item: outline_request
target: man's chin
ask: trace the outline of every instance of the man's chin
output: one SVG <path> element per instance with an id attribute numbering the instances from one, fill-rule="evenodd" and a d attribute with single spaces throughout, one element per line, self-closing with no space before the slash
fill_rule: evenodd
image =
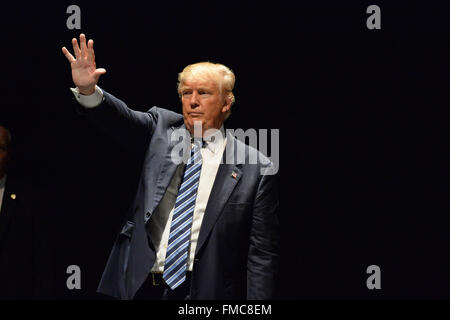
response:
<path id="1" fill-rule="evenodd" d="M 191 118 L 190 122 L 189 120 L 189 124 L 193 129 L 196 126 L 198 126 L 202 128 L 204 127 L 204 121 L 200 118 Z"/>
<path id="2" fill-rule="evenodd" d="M 202 132 L 204 128 L 204 126 L 203 121 L 196 119 L 188 119 L 188 121 L 185 121 L 185 125 L 187 130 L 193 135 L 195 130 L 196 131 Z"/>

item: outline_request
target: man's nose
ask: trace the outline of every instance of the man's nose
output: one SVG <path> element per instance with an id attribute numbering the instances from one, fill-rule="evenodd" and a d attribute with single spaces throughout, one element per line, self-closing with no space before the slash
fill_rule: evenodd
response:
<path id="1" fill-rule="evenodd" d="M 191 107 L 195 108 L 195 107 L 199 106 L 198 93 L 197 93 L 194 91 L 191 96 L 190 101 L 190 103 Z"/>

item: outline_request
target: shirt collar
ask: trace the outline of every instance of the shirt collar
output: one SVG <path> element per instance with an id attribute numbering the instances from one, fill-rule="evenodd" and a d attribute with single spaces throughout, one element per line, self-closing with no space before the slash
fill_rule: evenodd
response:
<path id="1" fill-rule="evenodd" d="M 7 175 L 5 173 L 4 175 L 0 180 L 0 188 L 4 188 L 5 187 L 6 179 Z"/>
<path id="2" fill-rule="evenodd" d="M 204 139 L 207 143 L 206 149 L 207 147 L 211 152 L 215 153 L 220 150 L 220 149 L 225 143 L 225 138 L 226 140 L 225 132 L 223 124 L 219 130 L 221 135 L 215 134 L 204 137 Z M 218 138 L 216 137 L 220 137 L 223 139 Z"/>

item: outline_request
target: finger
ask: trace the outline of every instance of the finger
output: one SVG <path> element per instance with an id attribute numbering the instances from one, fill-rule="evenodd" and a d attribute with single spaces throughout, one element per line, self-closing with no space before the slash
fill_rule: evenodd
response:
<path id="1" fill-rule="evenodd" d="M 77 59 L 81 57 L 81 51 L 78 45 L 77 39 L 75 38 L 72 39 L 72 44 L 74 51 L 75 56 Z"/>
<path id="2" fill-rule="evenodd" d="M 68 50 L 64 47 L 63 46 L 62 51 L 63 53 L 70 63 L 71 63 L 75 61 L 75 59 Z"/>
<path id="3" fill-rule="evenodd" d="M 88 41 L 88 60 L 91 60 L 89 61 L 95 62 L 94 44 L 94 42 L 92 39 Z"/>
<path id="4" fill-rule="evenodd" d="M 84 34 L 80 34 L 80 42 L 81 52 L 81 56 L 84 58 L 86 58 L 88 54 L 87 53 L 86 38 Z"/>

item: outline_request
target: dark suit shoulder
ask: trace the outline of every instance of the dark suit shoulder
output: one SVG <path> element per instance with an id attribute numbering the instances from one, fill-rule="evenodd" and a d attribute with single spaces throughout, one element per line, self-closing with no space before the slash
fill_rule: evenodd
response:
<path id="1" fill-rule="evenodd" d="M 244 164 L 256 164 L 259 168 L 269 167 L 274 165 L 272 161 L 265 155 L 260 151 L 254 147 L 246 144 L 238 139 L 234 138 L 236 145 L 237 152 L 242 152 L 241 150 L 245 151 L 245 160 Z M 256 158 L 256 163 L 252 160 L 255 160 Z"/>
<path id="2" fill-rule="evenodd" d="M 167 109 L 155 106 L 154 106 L 148 110 L 147 113 L 156 120 L 159 121 L 163 122 L 163 126 L 170 126 L 178 124 L 183 121 L 183 115 Z"/>

